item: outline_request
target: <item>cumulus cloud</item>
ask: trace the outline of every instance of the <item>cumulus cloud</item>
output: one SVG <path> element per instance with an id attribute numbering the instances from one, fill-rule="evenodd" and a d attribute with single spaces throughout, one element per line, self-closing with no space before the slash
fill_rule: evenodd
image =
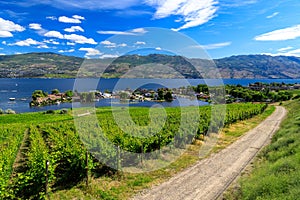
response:
<path id="1" fill-rule="evenodd" d="M 41 44 L 43 45 L 40 45 L 36 48 L 43 49 L 49 49 L 49 47 L 45 44 Z"/>
<path id="2" fill-rule="evenodd" d="M 21 41 L 15 42 L 17 43 L 9 44 L 11 46 L 24 46 L 39 45 L 43 45 L 43 43 L 37 41 L 32 39 L 33 38 L 28 38 L 28 39 Z"/>
<path id="3" fill-rule="evenodd" d="M 125 43 L 121 43 L 123 44 L 120 44 L 117 46 L 121 47 L 125 47 L 129 46 Z"/>
<path id="4" fill-rule="evenodd" d="M 139 45 L 145 45 L 147 43 L 142 41 L 138 41 L 134 44 Z"/>
<path id="5" fill-rule="evenodd" d="M 262 55 L 278 56 L 289 56 L 300 57 L 300 49 L 296 49 L 294 50 L 285 52 L 269 53 L 262 53 Z"/>
<path id="6" fill-rule="evenodd" d="M 55 21 L 53 20 L 57 20 L 57 17 L 53 16 L 47 16 L 46 19 L 49 19 Z"/>
<path id="7" fill-rule="evenodd" d="M 143 28 L 136 28 L 138 29 L 134 29 L 130 31 L 97 31 L 97 33 L 101 34 L 116 35 L 136 35 L 148 33 L 146 32 L 148 31 Z"/>
<path id="8" fill-rule="evenodd" d="M 70 34 L 72 35 L 64 35 L 64 39 L 66 39 L 76 43 L 83 44 L 97 44 L 93 38 L 86 38 L 85 36 L 74 34 Z"/>
<path id="9" fill-rule="evenodd" d="M 153 17 L 155 19 L 160 19 L 168 17 L 172 15 L 181 16 L 184 23 L 181 27 L 172 29 L 172 30 L 177 31 L 189 28 L 198 26 L 204 24 L 214 18 L 216 14 L 218 1 L 216 0 L 201 0 L 203 1 L 195 0 L 145 0 L 145 3 L 156 8 L 156 11 Z"/>
<path id="10" fill-rule="evenodd" d="M 13 34 L 11 32 L 7 31 L 0 31 L 0 38 L 14 37 L 13 36 Z"/>
<path id="11" fill-rule="evenodd" d="M 31 23 L 30 25 L 29 23 L 29 28 L 35 30 L 41 30 L 42 29 L 41 24 L 35 23 Z"/>
<path id="12" fill-rule="evenodd" d="M 86 19 L 82 16 L 76 15 L 71 16 L 75 19 L 84 20 Z"/>
<path id="13" fill-rule="evenodd" d="M 70 49 L 68 50 L 60 50 L 57 52 L 62 53 L 71 53 L 75 51 L 74 49 Z"/>
<path id="14" fill-rule="evenodd" d="M 82 27 L 78 26 L 72 26 L 72 27 L 64 29 L 64 31 L 69 32 L 78 32 L 76 31 L 84 32 L 84 29 Z"/>
<path id="15" fill-rule="evenodd" d="M 71 18 L 64 16 L 60 16 L 58 19 L 59 22 L 66 23 L 81 23 L 81 20 L 77 18 L 71 17 L 73 18 Z"/>
<path id="16" fill-rule="evenodd" d="M 104 54 L 102 53 L 98 50 L 93 48 L 81 48 L 78 50 L 82 51 L 86 51 L 87 53 L 86 52 L 85 56 L 96 56 Z"/>
<path id="17" fill-rule="evenodd" d="M 300 37 L 300 25 L 297 25 L 290 27 L 276 30 L 266 33 L 259 35 L 254 38 L 254 40 L 261 41 L 281 41 L 295 39 L 299 37 Z"/>
<path id="18" fill-rule="evenodd" d="M 76 43 L 71 42 L 67 42 L 67 45 L 72 46 L 74 46 Z"/>
<path id="19" fill-rule="evenodd" d="M 14 23 L 14 22 L 0 18 L 0 37 L 13 37 L 13 34 L 10 32 L 21 32 L 25 30 L 25 28 L 19 25 Z"/>
<path id="20" fill-rule="evenodd" d="M 50 31 L 46 33 L 45 32 L 44 36 L 68 40 L 74 43 L 85 44 L 97 44 L 93 38 L 86 38 L 85 36 L 74 34 L 69 34 L 71 35 L 66 34 L 62 35 L 60 32 L 56 31 Z"/>
<path id="21" fill-rule="evenodd" d="M 52 37 L 62 39 L 64 39 L 64 37 L 60 32 L 56 31 L 50 31 L 44 34 L 44 36 L 48 37 Z"/>
<path id="22" fill-rule="evenodd" d="M 57 45 L 61 44 L 60 43 L 53 39 L 49 39 L 51 40 L 43 40 L 44 43 L 52 44 Z"/>
<path id="23" fill-rule="evenodd" d="M 99 44 L 105 45 L 104 46 L 107 48 L 113 48 L 117 47 L 117 44 L 107 40 L 103 41 Z"/>

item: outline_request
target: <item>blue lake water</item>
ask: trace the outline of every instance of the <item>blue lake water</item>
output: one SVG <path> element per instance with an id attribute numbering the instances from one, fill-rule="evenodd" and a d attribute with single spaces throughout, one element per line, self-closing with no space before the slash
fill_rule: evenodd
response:
<path id="1" fill-rule="evenodd" d="M 106 89 L 110 91 L 121 90 L 128 88 L 133 89 L 139 88 L 151 89 L 155 89 L 163 87 L 173 88 L 177 88 L 181 86 L 186 86 L 190 85 L 195 86 L 199 84 L 218 85 L 223 84 L 240 84 L 245 86 L 250 83 L 259 82 L 269 83 L 273 82 L 296 83 L 300 83 L 300 79 L 234 79 L 214 80 L 210 79 L 205 81 L 201 79 L 126 79 L 77 79 L 75 82 L 75 79 L 28 79 L 26 78 L 22 79 L 0 79 L 0 108 L 4 110 L 8 109 L 12 109 L 19 113 L 22 112 L 32 112 L 53 109 L 72 108 L 72 104 L 68 103 L 57 105 L 42 107 L 29 108 L 29 103 L 31 100 L 31 95 L 34 90 L 41 90 L 49 92 L 53 89 L 58 89 L 63 92 L 67 90 L 89 91 L 94 90 L 104 91 Z M 165 107 L 197 105 L 198 104 L 202 105 L 206 103 L 195 101 L 191 101 L 187 99 L 179 99 L 175 101 L 159 103 L 160 105 Z M 111 100 L 105 99 L 95 103 L 96 106 L 107 106 L 116 105 L 118 106 L 123 105 L 116 99 Z M 145 106 L 150 107 L 156 104 L 155 102 L 140 102 L 129 105 L 136 106 Z M 9 98 L 15 98 L 15 101 L 10 101 Z"/>

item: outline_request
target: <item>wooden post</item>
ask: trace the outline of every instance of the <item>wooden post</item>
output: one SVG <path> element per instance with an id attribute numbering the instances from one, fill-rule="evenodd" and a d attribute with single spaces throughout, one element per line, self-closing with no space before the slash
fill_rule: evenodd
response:
<path id="1" fill-rule="evenodd" d="M 86 187 L 90 186 L 89 185 L 89 170 L 88 163 L 89 165 L 88 160 L 88 150 L 86 150 L 86 158 L 85 162 L 86 166 Z"/>
<path id="2" fill-rule="evenodd" d="M 46 175 L 45 179 L 46 177 L 45 184 L 45 194 L 48 199 L 49 199 L 48 194 L 48 186 L 49 172 L 49 162 L 50 161 L 46 160 Z"/>

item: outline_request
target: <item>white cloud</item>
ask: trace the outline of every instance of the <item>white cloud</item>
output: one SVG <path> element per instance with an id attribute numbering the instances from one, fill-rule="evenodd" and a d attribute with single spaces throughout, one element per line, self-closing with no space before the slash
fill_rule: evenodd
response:
<path id="1" fill-rule="evenodd" d="M 269 53 L 262 53 L 263 55 L 278 56 L 289 56 L 300 57 L 300 49 L 296 49 L 294 50 L 285 52 Z"/>
<path id="2" fill-rule="evenodd" d="M 105 45 L 106 48 L 115 48 L 117 46 L 116 43 L 111 42 L 107 40 L 103 41 L 99 44 Z"/>
<path id="3" fill-rule="evenodd" d="M 30 38 L 27 39 L 22 41 L 15 42 L 17 43 L 9 44 L 9 46 L 24 46 L 39 45 L 43 45 L 43 43 L 37 41 Z"/>
<path id="4" fill-rule="evenodd" d="M 1 56 L 2 54 L 2 56 L 7 54 L 4 53 L 0 53 Z"/>
<path id="5" fill-rule="evenodd" d="M 41 44 L 43 45 L 40 45 L 36 48 L 43 49 L 49 49 L 49 47 L 45 44 Z"/>
<path id="6" fill-rule="evenodd" d="M 64 16 L 60 16 L 58 19 L 59 22 L 66 23 L 82 23 L 80 22 L 82 21 L 77 18 L 71 18 Z"/>
<path id="7" fill-rule="evenodd" d="M 137 28 L 135 29 L 134 29 L 130 32 L 137 34 L 143 34 L 149 32 L 147 31 L 143 28 Z"/>
<path id="8" fill-rule="evenodd" d="M 35 30 L 41 30 L 42 29 L 41 24 L 35 23 L 31 23 L 30 25 L 29 23 L 29 28 Z"/>
<path id="9" fill-rule="evenodd" d="M 295 39 L 299 37 L 300 37 L 300 25 L 296 25 L 294 26 L 282 29 L 275 30 L 271 32 L 265 33 L 255 37 L 254 40 L 261 41 L 282 41 L 286 40 Z"/>
<path id="10" fill-rule="evenodd" d="M 62 53 L 71 53 L 75 51 L 74 49 L 69 49 L 71 50 L 60 50 L 57 52 Z"/>
<path id="11" fill-rule="evenodd" d="M 281 48 L 276 51 L 281 52 L 285 52 L 285 51 L 293 49 L 293 47 L 289 46 L 287 47 Z"/>
<path id="12" fill-rule="evenodd" d="M 53 39 L 49 39 L 51 40 L 43 40 L 44 43 L 52 44 L 57 45 L 61 44 L 60 43 Z"/>
<path id="13" fill-rule="evenodd" d="M 217 6 L 218 2 L 217 0 L 201 0 L 203 1 L 195 0 L 161 0 L 163 1 L 155 0 L 145 0 L 145 4 L 156 7 L 156 12 L 154 15 L 154 19 L 160 19 L 168 17 L 172 15 L 176 15 L 182 17 L 185 24 L 178 28 L 171 30 L 177 31 L 189 28 L 198 26 L 204 24 L 214 18 L 217 10 Z"/>
<path id="14" fill-rule="evenodd" d="M 14 22 L 0 18 L 0 37 L 11 37 L 14 35 L 10 32 L 21 32 L 25 30 L 25 28 L 19 25 L 14 23 Z"/>
<path id="15" fill-rule="evenodd" d="M 62 39 L 70 40 L 72 42 L 82 44 L 97 44 L 97 42 L 95 42 L 93 38 L 86 38 L 85 36 L 74 34 L 67 35 L 67 34 L 62 35 L 60 32 L 56 31 L 50 31 L 43 35 L 47 37 L 52 37 Z"/>
<path id="16" fill-rule="evenodd" d="M 98 31 L 96 32 L 100 34 L 115 35 L 134 35 L 134 34 L 130 32 L 118 31 Z"/>
<path id="17" fill-rule="evenodd" d="M 64 29 L 64 31 L 69 32 L 75 32 L 79 31 L 84 32 L 84 29 L 82 27 L 78 26 L 72 26 L 72 27 Z"/>
<path id="18" fill-rule="evenodd" d="M 85 36 L 73 34 L 69 35 L 67 35 L 65 33 L 64 38 L 65 39 L 66 39 L 76 43 L 83 44 L 97 44 L 97 42 L 95 42 L 93 38 L 86 38 Z"/>
<path id="19" fill-rule="evenodd" d="M 6 41 L 2 41 L 2 44 L 5 45 L 8 43 Z"/>
<path id="20" fill-rule="evenodd" d="M 147 43 L 142 41 L 138 41 L 134 44 L 139 45 L 145 45 Z"/>
<path id="21" fill-rule="evenodd" d="M 156 47 L 155 50 L 160 51 L 163 49 L 160 47 Z"/>
<path id="22" fill-rule="evenodd" d="M 120 47 L 124 47 L 129 46 L 127 44 L 123 43 L 118 45 Z"/>
<path id="23" fill-rule="evenodd" d="M 76 15 L 71 16 L 75 19 L 84 20 L 86 19 L 82 16 Z"/>
<path id="24" fill-rule="evenodd" d="M 225 42 L 221 43 L 210 44 L 201 46 L 198 47 L 203 48 L 207 50 L 214 49 L 216 49 L 224 47 L 231 45 L 231 42 Z"/>
<path id="25" fill-rule="evenodd" d="M 55 21 L 53 20 L 57 20 L 57 17 L 53 16 L 47 16 L 46 19 L 49 19 Z"/>
<path id="26" fill-rule="evenodd" d="M 86 52 L 85 56 L 96 56 L 104 54 L 102 53 L 98 50 L 93 48 L 81 48 L 78 50 L 82 51 L 86 51 L 87 53 Z"/>
<path id="27" fill-rule="evenodd" d="M 119 55 L 109 54 L 104 54 L 99 57 L 101 59 L 111 58 L 115 58 L 119 57 Z"/>
<path id="28" fill-rule="evenodd" d="M 269 19 L 274 17 L 278 15 L 280 13 L 278 12 L 274 12 L 274 13 L 266 17 L 267 18 Z"/>
<path id="29" fill-rule="evenodd" d="M 71 42 L 67 42 L 67 45 L 72 46 L 74 46 L 76 43 Z"/>
<path id="30" fill-rule="evenodd" d="M 62 39 L 65 37 L 59 32 L 57 31 L 50 31 L 44 34 L 44 36 L 48 37 L 52 37 Z"/>
<path id="31" fill-rule="evenodd" d="M 13 36 L 13 34 L 11 32 L 7 31 L 0 31 L 0 38 L 14 37 Z"/>
<path id="32" fill-rule="evenodd" d="M 146 33 L 149 31 L 147 31 L 143 28 L 136 28 L 138 29 L 134 29 L 130 31 L 97 31 L 97 33 L 101 34 L 116 35 L 137 35 Z"/>

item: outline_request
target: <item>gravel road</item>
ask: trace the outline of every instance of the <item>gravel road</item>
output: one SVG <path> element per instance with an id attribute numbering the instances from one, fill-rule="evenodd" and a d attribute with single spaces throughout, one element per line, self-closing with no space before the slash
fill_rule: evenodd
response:
<path id="1" fill-rule="evenodd" d="M 259 150 L 269 142 L 273 134 L 279 127 L 280 123 L 286 115 L 286 110 L 279 105 L 271 116 L 270 116 L 256 127 L 248 132 L 238 140 L 218 153 L 214 154 L 207 158 L 199 161 L 193 166 L 176 175 L 160 185 L 156 186 L 151 189 L 144 191 L 133 198 L 135 200 L 209 200 L 216 199 L 223 193 L 233 180 L 237 177 L 256 155 Z"/>

